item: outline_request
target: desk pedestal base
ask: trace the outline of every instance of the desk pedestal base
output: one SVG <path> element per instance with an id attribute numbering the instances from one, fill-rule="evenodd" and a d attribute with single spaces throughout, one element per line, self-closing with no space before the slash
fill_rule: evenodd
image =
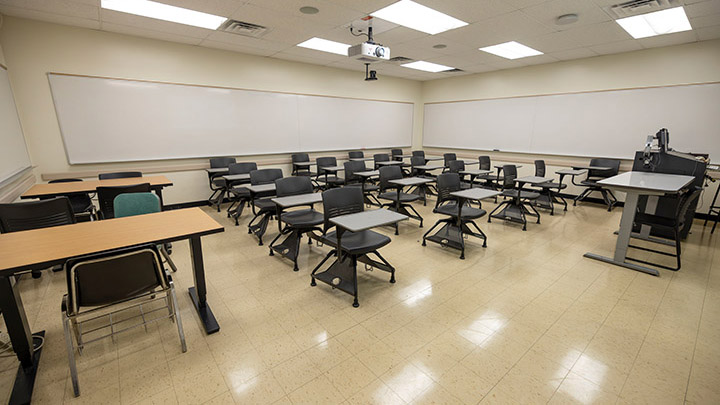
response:
<path id="1" fill-rule="evenodd" d="M 207 334 L 211 334 L 219 331 L 220 329 L 219 325 L 207 302 L 200 304 L 196 289 L 196 287 L 190 287 L 188 291 L 194 306 L 198 314 Z"/>
<path id="2" fill-rule="evenodd" d="M 453 223 L 447 223 L 439 230 L 434 234 L 430 236 L 424 236 L 423 242 L 423 246 L 425 246 L 425 241 L 429 241 L 461 251 L 460 259 L 464 259 L 465 244 L 464 235 L 470 235 L 479 238 L 483 240 L 483 247 L 487 247 L 486 240 L 486 236 L 473 221 L 462 222 L 462 229 Z M 468 224 L 472 224 L 477 228 L 478 232 L 474 232 L 469 228 Z M 429 234 L 433 229 L 444 220 L 440 220 L 425 235 Z"/>
<path id="3" fill-rule="evenodd" d="M 8 404 L 13 405 L 30 404 L 42 350 L 42 346 L 38 349 L 35 349 L 32 356 L 32 366 L 25 368 L 21 365 L 19 365 L 10 399 Z M 41 331 L 32 335 L 34 338 L 37 337 L 44 339 L 45 335 L 45 331 Z"/>
<path id="4" fill-rule="evenodd" d="M 584 256 L 585 257 L 615 265 L 627 268 L 631 270 L 637 271 L 656 276 L 660 275 L 658 270 L 635 264 L 621 261 L 617 261 L 611 258 L 604 256 L 592 253 L 585 253 Z"/>

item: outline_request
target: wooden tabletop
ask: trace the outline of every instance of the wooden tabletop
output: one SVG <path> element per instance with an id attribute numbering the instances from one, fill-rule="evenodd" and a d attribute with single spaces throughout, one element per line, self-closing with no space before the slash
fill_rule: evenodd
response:
<path id="1" fill-rule="evenodd" d="M 91 193 L 96 191 L 97 187 L 104 186 L 126 186 L 146 183 L 150 183 L 151 188 L 160 188 L 174 185 L 166 176 L 149 176 L 147 177 L 139 177 L 99 180 L 94 180 L 78 182 L 72 182 L 45 184 L 35 184 L 20 197 L 24 199 L 37 198 L 43 196 L 64 195 L 78 193 Z"/>
<path id="2" fill-rule="evenodd" d="M 224 228 L 199 208 L 189 208 L 135 216 L 88 222 L 4 234 L 0 234 L 0 274 L 9 274 L 35 266 L 60 264 L 69 258 L 147 243 L 155 243 L 170 242 L 191 237 L 223 232 Z"/>

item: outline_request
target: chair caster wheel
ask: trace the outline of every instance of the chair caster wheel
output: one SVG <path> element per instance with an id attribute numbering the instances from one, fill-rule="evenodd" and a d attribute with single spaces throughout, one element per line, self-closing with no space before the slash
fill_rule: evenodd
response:
<path id="1" fill-rule="evenodd" d="M 316 287 L 316 283 L 314 279 L 313 278 L 310 284 L 310 285 L 314 287 L 315 285 Z"/>
<path id="2" fill-rule="evenodd" d="M 426 246 L 426 243 L 423 239 L 422 246 Z"/>
<path id="3" fill-rule="evenodd" d="M 355 302 L 351 305 L 355 308 L 359 307 L 359 303 L 357 302 Z"/>

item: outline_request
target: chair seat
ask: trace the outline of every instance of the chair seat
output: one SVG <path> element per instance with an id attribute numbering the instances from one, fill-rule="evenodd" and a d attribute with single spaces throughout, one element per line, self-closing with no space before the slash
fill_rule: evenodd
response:
<path id="1" fill-rule="evenodd" d="M 316 172 L 308 171 L 302 171 L 302 170 L 296 172 L 295 176 L 309 176 L 313 177 L 318 175 L 317 174 Z"/>
<path id="2" fill-rule="evenodd" d="M 400 203 L 407 203 L 419 200 L 421 197 L 416 194 L 400 193 Z M 398 199 L 398 191 L 393 191 L 382 193 L 378 195 L 379 198 L 396 202 Z"/>
<path id="3" fill-rule="evenodd" d="M 462 218 L 468 220 L 477 219 L 483 217 L 487 213 L 485 210 L 472 207 L 465 205 L 462 209 Z M 435 213 L 446 215 L 457 218 L 458 211 L 457 202 L 449 202 L 434 209 Z"/>
<path id="4" fill-rule="evenodd" d="M 287 212 L 281 215 L 281 220 L 291 226 L 296 228 L 317 226 L 323 223 L 324 218 L 323 214 L 311 209 L 306 209 L 302 210 L 299 210 Z"/>
<path id="5" fill-rule="evenodd" d="M 276 205 L 271 199 L 272 198 L 264 198 L 260 199 L 256 199 L 254 202 L 255 207 L 261 210 L 266 211 L 272 211 L 276 210 L 277 206 Z"/>
<path id="6" fill-rule="evenodd" d="M 580 182 L 581 185 L 592 187 L 601 187 L 601 185 L 597 183 L 597 180 L 589 180 L 587 179 Z"/>
<path id="7" fill-rule="evenodd" d="M 386 236 L 370 230 L 358 232 L 344 232 L 341 239 L 342 247 L 344 251 L 354 255 L 358 255 L 368 253 L 378 249 L 390 243 L 391 239 Z M 323 237 L 323 242 L 333 247 L 337 247 L 337 238 L 336 231 L 331 231 Z"/>
<path id="8" fill-rule="evenodd" d="M 524 191 L 523 190 L 519 198 L 528 199 L 536 199 L 540 197 L 540 194 L 536 192 Z M 506 190 L 502 192 L 502 195 L 508 197 L 517 198 L 518 196 L 518 190 L 514 189 L 509 189 L 511 190 Z"/>
<path id="9" fill-rule="evenodd" d="M 239 187 L 233 187 L 230 191 L 232 194 L 238 197 L 245 197 L 249 198 L 251 195 L 250 191 L 245 187 L 241 186 L 237 186 Z"/>
<path id="10" fill-rule="evenodd" d="M 226 187 L 227 183 L 227 182 L 223 177 L 219 176 L 218 176 L 212 179 L 213 186 L 214 185 L 220 188 Z"/>
<path id="11" fill-rule="evenodd" d="M 317 178 L 317 182 L 321 183 L 332 184 L 344 184 L 344 179 L 340 178 L 336 176 L 327 176 L 327 178 L 323 175 L 322 175 Z"/>
<path id="12" fill-rule="evenodd" d="M 550 182 L 548 183 L 537 184 L 539 185 L 537 186 L 545 189 L 559 189 L 561 190 L 567 188 L 567 184 L 562 184 L 554 182 Z"/>

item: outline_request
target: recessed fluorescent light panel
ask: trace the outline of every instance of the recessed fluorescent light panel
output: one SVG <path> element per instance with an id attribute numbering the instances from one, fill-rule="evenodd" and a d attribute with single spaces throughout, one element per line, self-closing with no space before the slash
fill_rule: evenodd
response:
<path id="1" fill-rule="evenodd" d="M 449 30 L 469 25 L 465 22 L 409 0 L 402 0 L 370 14 L 371 16 L 383 19 L 393 23 L 433 35 Z"/>
<path id="2" fill-rule="evenodd" d="M 214 30 L 227 20 L 228 18 L 164 4 L 146 0 L 101 0 L 101 8 L 157 19 Z"/>
<path id="3" fill-rule="evenodd" d="M 296 45 L 296 46 L 322 51 L 347 56 L 350 45 L 333 41 L 315 37 Z"/>
<path id="4" fill-rule="evenodd" d="M 452 67 L 442 65 L 428 62 L 424 61 L 417 61 L 409 63 L 403 64 L 400 66 L 420 70 L 434 73 L 451 70 L 455 69 Z"/>
<path id="5" fill-rule="evenodd" d="M 517 59 L 531 56 L 542 55 L 543 53 L 534 49 L 514 41 L 481 48 L 478 49 L 507 59 Z"/>
<path id="6" fill-rule="evenodd" d="M 641 15 L 629 17 L 617 20 L 615 21 L 634 38 L 637 39 L 666 34 L 691 30 L 692 28 L 682 6 Z"/>

